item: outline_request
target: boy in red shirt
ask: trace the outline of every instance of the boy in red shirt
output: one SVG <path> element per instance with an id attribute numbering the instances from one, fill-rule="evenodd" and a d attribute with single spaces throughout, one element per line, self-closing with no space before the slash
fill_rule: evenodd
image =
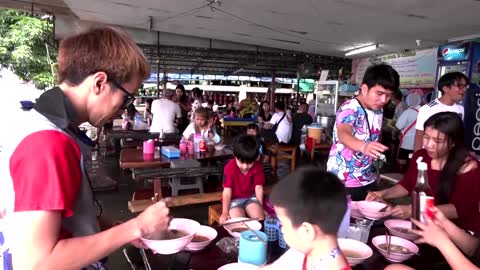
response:
<path id="1" fill-rule="evenodd" d="M 347 208 L 346 191 L 344 186 L 335 175 L 313 167 L 300 168 L 276 184 L 273 189 L 270 198 L 281 224 L 281 228 L 285 241 L 291 248 L 272 264 L 261 269 L 276 269 L 309 270 L 321 269 L 338 270 L 351 270 L 350 266 L 340 249 L 337 240 L 337 232 Z"/>
<path id="2" fill-rule="evenodd" d="M 259 155 L 259 143 L 255 137 L 248 135 L 241 135 L 235 141 L 233 145 L 233 151 L 235 158 L 230 161 L 224 168 L 224 177 L 222 201 L 222 214 L 220 217 L 220 225 L 230 218 L 243 217 L 247 216 L 253 219 L 264 219 L 263 204 L 263 187 L 265 180 L 262 164 L 257 159 Z"/>

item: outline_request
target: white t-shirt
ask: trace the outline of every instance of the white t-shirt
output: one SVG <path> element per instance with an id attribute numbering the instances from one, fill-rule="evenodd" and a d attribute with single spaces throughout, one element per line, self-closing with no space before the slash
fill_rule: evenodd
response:
<path id="1" fill-rule="evenodd" d="M 292 125 L 290 116 L 287 114 L 283 119 L 282 118 L 284 114 L 284 112 L 276 112 L 272 117 L 270 121 L 273 125 L 279 122 L 278 126 L 277 130 L 276 131 L 276 135 L 279 141 L 279 142 L 288 143 L 290 140 L 292 132 Z M 280 123 L 280 118 L 282 120 Z"/>
<path id="2" fill-rule="evenodd" d="M 432 116 L 437 113 L 442 112 L 454 112 L 459 113 L 463 121 L 464 115 L 464 108 L 462 105 L 456 104 L 449 106 L 442 103 L 437 99 L 436 99 L 421 107 L 418 114 L 416 125 L 416 129 L 419 130 L 423 131 L 424 129 L 424 123 Z"/>
<path id="3" fill-rule="evenodd" d="M 153 115 L 152 122 L 150 129 L 150 132 L 160 132 L 163 130 L 164 133 L 173 133 L 177 132 L 174 123 L 177 118 L 181 118 L 181 110 L 178 104 L 170 100 L 166 99 L 160 99 L 152 101 L 151 111 Z"/>
<path id="4" fill-rule="evenodd" d="M 194 124 L 193 122 L 189 124 L 185 130 L 182 135 L 186 138 L 189 139 L 192 134 L 194 135 L 196 133 L 195 128 L 195 122 Z M 200 130 L 200 132 L 203 138 L 208 141 L 209 139 L 208 134 L 208 130 Z M 214 136 L 213 140 L 215 143 L 219 143 L 221 140 L 220 136 L 215 132 L 214 131 Z"/>
<path id="5" fill-rule="evenodd" d="M 400 130 L 403 135 L 402 143 L 400 147 L 407 150 L 412 150 L 414 149 L 414 145 L 415 135 L 416 131 L 415 124 L 405 133 L 406 129 L 411 126 L 413 122 L 417 120 L 418 112 L 420 106 L 416 106 L 415 109 L 411 108 L 408 109 L 401 114 L 396 123 L 396 127 Z"/>

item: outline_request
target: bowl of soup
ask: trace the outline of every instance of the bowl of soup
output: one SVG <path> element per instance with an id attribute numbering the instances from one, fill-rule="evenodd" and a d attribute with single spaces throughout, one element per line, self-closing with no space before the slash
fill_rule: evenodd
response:
<path id="1" fill-rule="evenodd" d="M 142 242 L 149 248 L 156 253 L 167 255 L 177 253 L 184 249 L 192 240 L 195 235 L 200 231 L 201 225 L 196 221 L 190 219 L 180 218 L 173 218 L 170 222 L 168 230 L 150 238 L 150 239 L 145 238 L 141 238 Z"/>
<path id="2" fill-rule="evenodd" d="M 387 246 L 386 239 L 386 235 L 380 235 L 372 238 L 372 243 L 376 248 L 388 261 L 398 263 L 402 262 L 409 259 L 409 258 L 418 253 L 419 249 L 417 245 L 410 241 L 396 236 L 391 236 L 391 241 L 389 252 Z"/>
<path id="3" fill-rule="evenodd" d="M 344 238 L 338 238 L 338 242 L 340 249 L 347 260 L 350 266 L 354 266 L 361 263 L 372 256 L 373 252 L 371 248 L 367 245 L 357 240 Z"/>
<path id="4" fill-rule="evenodd" d="M 357 201 L 357 206 L 360 212 L 364 217 L 369 219 L 372 220 L 378 220 L 383 218 L 387 215 L 386 210 L 387 205 L 383 203 L 374 201 Z"/>
<path id="5" fill-rule="evenodd" d="M 249 230 L 249 226 L 252 230 L 261 230 L 262 226 L 262 225 L 259 221 L 253 220 L 249 220 L 248 218 L 242 217 L 238 218 L 234 218 L 230 219 L 224 223 L 228 224 L 223 226 L 232 237 L 239 238 L 242 232 Z M 250 221 L 242 222 L 238 222 L 242 220 L 248 220 Z M 244 225 L 244 224 L 248 225 L 248 227 Z"/>
<path id="6" fill-rule="evenodd" d="M 189 251 L 199 251 L 204 249 L 216 238 L 218 234 L 216 230 L 214 228 L 207 226 L 201 226 L 200 229 L 197 234 L 193 237 L 191 242 L 187 245 L 185 249 Z"/>
<path id="7" fill-rule="evenodd" d="M 412 241 L 413 241 L 420 237 L 411 231 L 412 227 L 412 222 L 407 220 L 393 219 L 389 219 L 384 222 L 385 227 L 389 230 L 390 234 L 396 236 Z"/>

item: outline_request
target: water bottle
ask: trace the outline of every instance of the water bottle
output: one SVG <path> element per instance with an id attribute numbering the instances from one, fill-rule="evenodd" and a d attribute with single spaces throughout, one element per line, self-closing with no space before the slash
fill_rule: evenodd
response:
<path id="1" fill-rule="evenodd" d="M 143 125 L 143 120 L 141 116 L 139 115 L 135 115 L 134 120 L 133 129 L 141 129 Z"/>
<path id="2" fill-rule="evenodd" d="M 202 138 L 201 134 L 198 133 L 194 135 L 194 152 L 198 153 L 199 151 L 200 153 L 200 141 Z"/>

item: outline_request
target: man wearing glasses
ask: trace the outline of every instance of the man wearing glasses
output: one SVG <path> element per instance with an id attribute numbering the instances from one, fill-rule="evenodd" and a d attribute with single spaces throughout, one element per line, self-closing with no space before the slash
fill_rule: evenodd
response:
<path id="1" fill-rule="evenodd" d="M 414 152 L 422 148 L 424 131 L 424 125 L 425 121 L 435 114 L 441 112 L 456 112 L 464 119 L 464 107 L 459 104 L 463 99 L 466 92 L 466 88 L 468 84 L 468 79 L 462 72 L 451 72 L 451 73 L 447 73 L 440 77 L 438 84 L 438 90 L 441 92 L 442 96 L 421 107 L 419 111 L 415 126 L 416 130 L 415 137 Z"/>
<path id="2" fill-rule="evenodd" d="M 105 269 L 102 259 L 129 242 L 136 243 L 140 237 L 151 238 L 166 230 L 169 222 L 169 209 L 164 201 L 155 203 L 134 219 L 100 232 L 94 204 L 94 196 L 83 163 L 86 139 L 78 130 L 78 125 L 87 121 L 97 128 L 120 113 L 134 101 L 134 94 L 143 80 L 149 75 L 150 69 L 147 59 L 136 45 L 127 35 L 112 28 L 98 28 L 62 40 L 58 51 L 58 77 L 60 84 L 41 95 L 33 109 L 24 115 L 10 129 L 13 134 L 6 143 L 0 163 L 0 210 L 5 211 L 2 220 L 3 225 L 1 229 L 9 255 L 0 257 L 7 269 L 23 270 L 32 269 Z"/>

